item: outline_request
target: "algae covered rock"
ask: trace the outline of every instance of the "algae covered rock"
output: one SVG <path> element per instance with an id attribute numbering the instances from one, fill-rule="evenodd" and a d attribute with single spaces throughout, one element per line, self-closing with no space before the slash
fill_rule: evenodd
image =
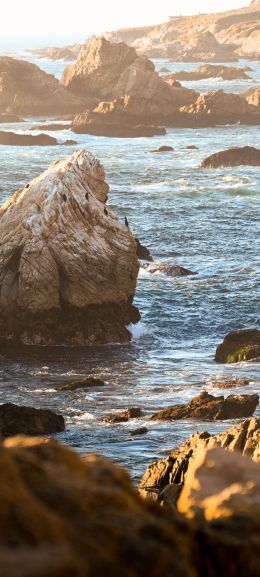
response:
<path id="1" fill-rule="evenodd" d="M 256 329 L 246 329 L 232 332 L 225 336 L 224 341 L 217 348 L 215 356 L 215 361 L 222 363 L 233 363 L 255 359 L 259 360 L 260 356 L 260 331 Z"/>

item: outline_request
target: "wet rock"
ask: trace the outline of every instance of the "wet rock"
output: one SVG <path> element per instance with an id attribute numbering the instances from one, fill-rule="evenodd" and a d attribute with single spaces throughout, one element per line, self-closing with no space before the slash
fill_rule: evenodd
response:
<path id="1" fill-rule="evenodd" d="M 59 131 L 68 130 L 70 129 L 70 125 L 66 125 L 57 123 L 53 123 L 49 124 L 45 123 L 47 124 L 43 124 L 32 127 L 32 130 L 35 131 L 43 130 L 46 131 Z"/>
<path id="2" fill-rule="evenodd" d="M 238 147 L 227 149 L 211 155 L 203 160 L 201 167 L 204 168 L 213 168 L 235 166 L 245 165 L 260 166 L 260 150 L 250 146 L 246 146 L 244 147 Z"/>
<path id="3" fill-rule="evenodd" d="M 145 427 L 141 427 L 132 431 L 131 432 L 131 436 L 142 435 L 147 433 L 148 431 L 149 430 Z"/>
<path id="4" fill-rule="evenodd" d="M 225 389 L 236 387 L 241 387 L 249 385 L 250 382 L 249 379 L 236 376 L 233 376 L 235 377 L 224 379 L 226 380 L 219 380 L 213 381 L 210 383 L 214 388 Z"/>
<path id="5" fill-rule="evenodd" d="M 165 152 L 174 151 L 174 148 L 170 146 L 164 145 L 162 146 L 161 146 L 157 149 L 155 149 L 148 152 L 152 153 L 158 153 Z"/>
<path id="6" fill-rule="evenodd" d="M 0 145 L 19 146 L 51 146 L 59 144 L 55 138 L 45 134 L 34 135 L 13 133 L 14 132 L 8 132 L 0 131 Z"/>
<path id="7" fill-rule="evenodd" d="M 42 174 L 20 190 L 0 208 L 0 229 L 1 249 L 0 272 L 0 340 L 4 342 L 46 345 L 68 344 L 78 345 L 113 342 L 127 342 L 132 338 L 126 326 L 140 320 L 139 312 L 132 304 L 139 267 L 136 251 L 136 242 L 129 228 L 121 224 L 114 212 L 108 206 L 104 214 L 104 206 L 109 188 L 105 180 L 104 169 L 93 155 L 85 151 L 79 151 L 59 162 L 55 162 Z"/>
<path id="8" fill-rule="evenodd" d="M 102 379 L 91 376 L 89 376 L 83 379 L 74 381 L 67 383 L 59 388 L 60 391 L 72 391 L 77 389 L 81 389 L 104 386 L 106 384 L 105 383 Z"/>
<path id="9" fill-rule="evenodd" d="M 199 148 L 195 145 L 190 145 L 186 147 L 186 149 L 191 150 L 199 150 Z"/>
<path id="10" fill-rule="evenodd" d="M 78 144 L 77 141 L 76 141 L 72 139 L 68 139 L 63 143 L 61 144 L 66 145 L 74 145 Z"/>
<path id="11" fill-rule="evenodd" d="M 172 420 L 189 419 L 222 420 L 252 416 L 259 402 L 259 397 L 257 394 L 247 395 L 230 395 L 225 400 L 224 396 L 216 397 L 204 391 L 202 393 L 187 403 L 182 405 L 176 405 L 160 411 L 152 415 L 152 420 Z"/>
<path id="12" fill-rule="evenodd" d="M 215 361 L 222 363 L 234 363 L 248 360 L 259 359 L 260 355 L 260 331 L 256 329 L 246 329 L 232 332 L 225 336 L 224 341 L 217 348 L 215 356 Z"/>
<path id="13" fill-rule="evenodd" d="M 170 75 L 171 78 L 175 78 L 179 80 L 192 81 L 196 81 L 204 79 L 215 78 L 220 78 L 224 80 L 233 80 L 240 79 L 245 80 L 250 78 L 247 73 L 247 67 L 228 67 L 223 65 L 201 64 L 196 70 L 190 71 L 180 71 Z"/>
<path id="14" fill-rule="evenodd" d="M 115 413 L 111 415 L 104 416 L 101 420 L 104 422 L 114 424 L 112 423 L 126 422 L 130 419 L 134 418 L 138 418 L 142 416 L 143 414 L 141 409 L 139 408 L 135 408 L 133 407 L 121 412 Z"/>
<path id="15" fill-rule="evenodd" d="M 142 260 L 146 260 L 152 262 L 153 260 L 153 258 L 148 248 L 141 244 L 138 238 L 135 238 L 137 246 L 137 255 L 138 259 Z"/>
<path id="16" fill-rule="evenodd" d="M 194 458 L 197 454 L 201 454 L 205 449 L 216 447 L 222 447 L 229 451 L 238 451 L 256 461 L 260 461 L 260 418 L 251 418 L 236 425 L 216 435 L 212 435 L 206 431 L 194 434 L 178 448 L 173 450 L 169 456 L 154 462 L 147 468 L 140 483 L 140 490 L 142 497 L 150 499 L 152 495 L 152 498 L 157 501 L 164 488 L 172 484 L 179 489 L 179 486 L 184 484 L 186 479 L 187 473 Z M 163 502 L 163 497 L 160 501 Z"/>
<path id="17" fill-rule="evenodd" d="M 183 267 L 176 265 L 166 265 L 158 263 L 150 264 L 143 263 L 142 265 L 141 263 L 141 268 L 143 268 L 152 274 L 165 274 L 165 275 L 170 277 L 185 276 L 193 275 L 197 274 L 197 273 Z"/>
<path id="18" fill-rule="evenodd" d="M 133 486 L 129 476 L 124 470 L 107 459 L 89 454 L 83 459 L 75 452 L 55 442 L 41 439 L 13 438 L 6 441 L 0 446 L 0 468 L 3 473 L 0 480 L 1 500 L 0 525 L 0 554 L 1 570 L 4 577 L 91 577 L 109 576 L 132 577 L 159 577 L 163 574 L 179 577 L 198 577 L 193 569 L 192 540 L 187 523 L 172 513 L 170 517 L 161 509 L 141 499 Z"/>
<path id="19" fill-rule="evenodd" d="M 8 437 L 22 434 L 27 435 L 42 435 L 63 432 L 65 428 L 64 418 L 60 415 L 55 414 L 54 412 L 48 409 L 37 409 L 33 407 L 19 406 L 12 403 L 8 403 L 0 405 L 0 437 Z"/>
<path id="20" fill-rule="evenodd" d="M 70 93 L 67 89 L 60 85 L 58 80 L 52 75 L 46 73 L 34 64 L 24 61 L 5 56 L 0 56 L 0 82 L 1 86 L 0 99 L 0 113 L 35 116 L 44 114 L 49 115 L 57 114 L 76 113 L 84 109 L 88 101 Z"/>

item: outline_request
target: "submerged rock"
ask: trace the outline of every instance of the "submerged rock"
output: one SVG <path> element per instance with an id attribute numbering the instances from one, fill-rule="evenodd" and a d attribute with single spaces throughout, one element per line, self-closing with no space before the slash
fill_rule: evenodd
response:
<path id="1" fill-rule="evenodd" d="M 132 407 L 132 408 L 127 409 L 124 411 L 116 413 L 102 417 L 102 421 L 108 423 L 112 423 L 110 424 L 121 422 L 126 422 L 130 419 L 134 418 L 138 418 L 142 416 L 142 410 L 139 408 Z"/>
<path id="2" fill-rule="evenodd" d="M 158 153 L 165 152 L 174 151 L 174 148 L 170 146 L 164 145 L 162 146 L 161 146 L 157 149 L 155 149 L 148 152 L 152 153 Z"/>
<path id="3" fill-rule="evenodd" d="M 154 274 L 164 274 L 167 276 L 172 277 L 183 276 L 196 275 L 197 273 L 183 267 L 176 265 L 169 265 L 157 263 L 151 264 L 143 263 L 140 267 L 148 271 L 149 273 Z"/>
<path id="4" fill-rule="evenodd" d="M 232 427 L 219 434 L 213 435 L 206 431 L 194 434 L 178 448 L 172 451 L 169 456 L 154 462 L 147 468 L 140 483 L 140 491 L 142 496 L 146 498 L 152 497 L 156 500 L 160 500 L 163 489 L 169 485 L 181 486 L 186 482 L 187 473 L 194 458 L 206 449 L 216 447 L 222 447 L 229 451 L 238 451 L 245 455 L 249 456 L 256 461 L 260 461 L 260 418 L 251 418 Z"/>
<path id="5" fill-rule="evenodd" d="M 232 332 L 225 336 L 224 341 L 217 348 L 215 356 L 215 361 L 222 363 L 234 363 L 247 360 L 260 359 L 260 331 L 256 329 L 245 329 L 243 330 Z"/>
<path id="6" fill-rule="evenodd" d="M 111 209 L 104 206 L 109 188 L 104 179 L 104 171 L 98 160 L 86 151 L 78 151 L 63 161 L 53 163 L 47 170 L 23 189 L 18 191 L 0 209 L 0 233 L 1 245 L 0 268 L 0 340 L 13 343 L 34 344 L 86 344 L 127 341 L 132 337 L 125 326 L 139 321 L 141 315 L 132 304 L 139 266 L 136 251 L 136 243 L 129 228 L 121 224 Z"/>
<path id="7" fill-rule="evenodd" d="M 63 432 L 65 428 L 64 418 L 60 415 L 55 414 L 54 412 L 48 409 L 37 409 L 33 407 L 19 406 L 12 403 L 8 403 L 0 405 L 0 437 L 8 437 L 22 434 L 25 435 L 45 435 L 61 432 Z"/>
<path id="8" fill-rule="evenodd" d="M 0 131 L 0 145 L 19 146 L 50 146 L 57 145 L 58 141 L 55 138 L 45 134 L 34 135 L 26 134 L 19 134 L 17 133 Z"/>
<path id="9" fill-rule="evenodd" d="M 70 382 L 65 384 L 60 387 L 59 388 L 60 391 L 72 391 L 77 389 L 81 389 L 104 386 L 106 384 L 105 383 L 102 379 L 91 376 L 89 376 L 83 379 Z"/>
<path id="10" fill-rule="evenodd" d="M 211 155 L 203 160 L 201 167 L 204 168 L 213 168 L 234 166 L 245 165 L 260 166 L 260 150 L 254 147 L 248 146 L 243 147 L 237 147 L 224 150 Z"/>
<path id="11" fill-rule="evenodd" d="M 145 434 L 149 431 L 148 430 L 144 425 L 143 427 L 141 427 L 132 431 L 131 432 L 131 436 L 136 436 Z"/>
<path id="12" fill-rule="evenodd" d="M 249 385 L 250 381 L 246 378 L 235 376 L 234 377 L 221 380 L 212 381 L 210 384 L 215 388 L 224 389 L 239 387 L 241 387 Z"/>
<path id="13" fill-rule="evenodd" d="M 230 395 L 225 400 L 224 396 L 216 397 L 204 391 L 202 393 L 185 404 L 177 405 L 162 410 L 152 415 L 152 420 L 170 420 L 189 419 L 222 420 L 252 416 L 259 402 L 259 397 L 257 394 L 247 395 Z"/>

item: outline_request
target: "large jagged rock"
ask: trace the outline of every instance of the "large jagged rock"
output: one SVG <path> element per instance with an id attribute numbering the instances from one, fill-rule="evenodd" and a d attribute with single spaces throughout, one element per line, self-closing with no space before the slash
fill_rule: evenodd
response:
<path id="1" fill-rule="evenodd" d="M 222 90 L 215 90 L 200 95 L 195 103 L 180 108 L 182 126 L 199 127 L 207 127 L 219 125 L 232 124 L 239 122 L 242 124 L 260 124 L 260 113 L 256 112 L 255 107 L 251 106 L 242 96 L 230 93 L 226 93 Z"/>
<path id="2" fill-rule="evenodd" d="M 201 168 L 212 168 L 225 167 L 245 165 L 260 166 L 260 150 L 254 147 L 248 146 L 243 147 L 237 147 L 229 149 L 224 150 L 213 154 L 205 158 L 201 164 Z"/>
<path id="3" fill-rule="evenodd" d="M 154 462 L 146 469 L 140 484 L 140 490 L 143 497 L 148 498 L 152 497 L 160 501 L 164 501 L 163 492 L 168 485 L 182 485 L 185 483 L 187 474 L 193 461 L 197 454 L 201 454 L 206 449 L 210 449 L 214 447 L 222 447 L 229 451 L 238 451 L 250 457 L 254 460 L 260 462 L 260 418 L 251 418 L 232 427 L 219 434 L 213 435 L 205 431 L 193 435 L 184 443 L 179 448 L 172 451 L 169 456 Z"/>
<path id="4" fill-rule="evenodd" d="M 48 409 L 37 409 L 33 407 L 19 406 L 12 403 L 7 403 L 0 405 L 0 437 L 7 437 L 20 434 L 27 435 L 42 435 L 63 432 L 65 428 L 64 418 L 60 415 L 55 414 L 54 412 Z"/>
<path id="5" fill-rule="evenodd" d="M 215 356 L 215 361 L 222 363 L 232 363 L 255 359 L 260 360 L 260 330 L 254 329 L 246 329 L 232 332 L 225 336 L 224 341 L 217 348 Z"/>
<path id="6" fill-rule="evenodd" d="M 73 122 L 72 129 L 78 132 L 112 136 L 149 136 L 155 134 L 164 134 L 165 130 L 160 126 L 168 124 L 174 113 L 182 106 L 187 105 L 195 101 L 198 95 L 195 91 L 180 87 L 172 87 L 166 84 L 155 70 L 154 64 L 144 56 L 138 56 L 134 48 L 131 48 L 124 43 L 113 44 L 102 38 L 95 38 L 81 50 L 77 63 L 66 68 L 62 77 L 61 83 L 75 93 L 97 98 L 97 106 L 77 116 Z"/>
<path id="7" fill-rule="evenodd" d="M 2 56 L 0 59 L 0 112 L 23 114 L 34 116 L 46 114 L 47 115 L 72 113 L 76 113 L 82 110 L 86 107 L 87 101 L 75 95 L 60 85 L 58 80 L 53 75 L 45 73 L 38 66 L 22 60 L 18 60 L 7 56 Z"/>
<path id="8" fill-rule="evenodd" d="M 0 266 L 0 340 L 33 344 L 81 344 L 100 343 L 130 340 L 130 334 L 126 327 L 129 323 L 139 321 L 140 315 L 132 304 L 139 267 L 136 252 L 136 243 L 129 228 L 121 224 L 112 210 L 104 205 L 109 188 L 104 179 L 104 171 L 98 160 L 85 150 L 79 151 L 62 161 L 53 163 L 47 170 L 24 188 L 16 192 L 0 209 L 0 235 L 1 243 Z"/>
<path id="9" fill-rule="evenodd" d="M 196 70 L 192 71 L 181 71 L 170 74 L 163 77 L 166 82 L 169 78 L 174 79 L 190 81 L 194 81 L 211 78 L 220 78 L 224 80 L 246 79 L 250 78 L 247 73 L 248 67 L 241 68 L 237 67 L 229 67 L 222 65 L 201 64 Z"/>
<path id="10" fill-rule="evenodd" d="M 256 87 L 258 88 L 252 88 L 248 90 L 244 93 L 242 93 L 242 95 L 247 101 L 249 105 L 257 107 L 256 108 L 256 110 L 260 109 L 260 87 Z"/>
<path id="11" fill-rule="evenodd" d="M 173 420 L 188 419 L 223 420 L 237 418 L 248 417 L 253 414 L 259 402 L 259 397 L 257 394 L 247 395 L 229 395 L 225 400 L 224 396 L 215 397 L 204 391 L 187 403 L 173 406 L 157 412 L 152 415 L 152 420 Z"/>
<path id="12" fill-rule="evenodd" d="M 176 521 L 161 510 L 142 500 L 135 490 L 127 473 L 107 459 L 91 455 L 81 459 L 77 454 L 53 441 L 36 440 L 19 437 L 8 440 L 0 446 L 1 490 L 0 531 L 0 554 L 1 572 L 6 577 L 99 577 L 103 575 L 126 577 L 159 577 L 163 575 L 181 577 L 199 577 L 192 567 L 192 541 L 185 523 L 176 514 Z"/>

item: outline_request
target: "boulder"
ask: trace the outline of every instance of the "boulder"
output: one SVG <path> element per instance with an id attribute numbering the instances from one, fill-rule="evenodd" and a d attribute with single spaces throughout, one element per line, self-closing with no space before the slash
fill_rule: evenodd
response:
<path id="1" fill-rule="evenodd" d="M 98 577 L 102 575 L 124 577 L 159 577 L 163 574 L 179 577 L 199 577 L 193 568 L 192 542 L 186 522 L 180 520 L 177 514 L 175 520 L 160 509 L 141 499 L 133 486 L 129 476 L 124 470 L 107 459 L 92 455 L 81 457 L 70 449 L 51 440 L 16 437 L 5 441 L 0 447 L 1 491 L 0 528 L 0 554 L 1 572 L 6 577 Z"/>
<path id="2" fill-rule="evenodd" d="M 77 96 L 71 94 L 67 89 L 60 85 L 58 80 L 53 76 L 42 71 L 38 66 L 22 60 L 18 60 L 7 56 L 2 56 L 0 59 L 0 113 L 22 114 L 26 114 L 31 116 L 73 113 L 77 113 L 85 108 L 87 104 L 86 98 L 83 100 Z"/>
<path id="3" fill-rule="evenodd" d="M 199 150 L 199 148 L 195 145 L 189 145 L 185 148 L 188 150 Z"/>
<path id="4" fill-rule="evenodd" d="M 129 228 L 121 224 L 112 210 L 104 205 L 109 188 L 104 179 L 104 169 L 92 154 L 82 150 L 75 153 L 60 162 L 55 162 L 42 174 L 13 195 L 0 209 L 0 234 L 1 244 L 0 267 L 0 341 L 27 344 L 86 344 L 129 341 L 131 336 L 126 326 L 139 320 L 139 313 L 132 303 L 134 296 L 139 265 L 136 253 L 136 242 Z"/>
<path id="5" fill-rule="evenodd" d="M 145 427 L 141 427 L 132 431 L 131 432 L 131 436 L 136 436 L 146 434 L 148 431 L 149 430 Z"/>
<path id="6" fill-rule="evenodd" d="M 55 138 L 45 134 L 34 135 L 26 134 L 19 134 L 17 133 L 0 131 L 0 145 L 17 146 L 51 146 L 59 144 Z"/>
<path id="7" fill-rule="evenodd" d="M 204 79 L 215 78 L 220 78 L 224 80 L 233 80 L 240 79 L 245 80 L 250 78 L 247 73 L 247 67 L 228 67 L 223 65 L 201 64 L 196 70 L 190 71 L 182 71 L 176 72 L 164 77 L 165 80 L 170 79 L 175 79 L 189 81 L 196 81 Z"/>
<path id="8" fill-rule="evenodd" d="M 220 89 L 201 94 L 194 103 L 180 108 L 180 125 L 191 127 L 209 127 L 213 126 L 239 123 L 252 125 L 260 123 L 260 113 L 256 113 L 254 107 L 248 104 L 245 98 L 238 94 L 226 93 Z"/>
<path id="9" fill-rule="evenodd" d="M 141 417 L 143 413 L 141 409 L 132 407 L 132 408 L 127 409 L 124 411 L 119 412 L 109 415 L 104 416 L 101 420 L 104 422 L 112 424 L 114 423 L 125 422 L 129 421 L 129 419 Z"/>
<path id="10" fill-rule="evenodd" d="M 235 166 L 245 165 L 260 166 L 260 150 L 254 147 L 248 146 L 243 147 L 237 147 L 224 150 L 213 154 L 205 158 L 201 164 L 201 168 L 213 168 Z"/>
<path id="11" fill-rule="evenodd" d="M 0 405 L 0 437 L 8 437 L 22 434 L 25 435 L 47 435 L 55 433 L 63 432 L 65 428 L 64 418 L 60 415 L 55 414 L 54 412 L 48 409 L 37 409 L 33 407 L 19 406 L 12 403 L 8 403 Z"/>
<path id="12" fill-rule="evenodd" d="M 260 356 L 260 331 L 256 329 L 246 329 L 232 332 L 225 336 L 224 341 L 217 348 L 215 356 L 215 361 L 222 363 L 234 363 L 243 361 L 256 359 L 259 360 Z"/>
<path id="13" fill-rule="evenodd" d="M 259 397 L 257 394 L 247 395 L 230 395 L 225 400 L 224 396 L 216 397 L 204 391 L 202 393 L 187 403 L 173 406 L 155 413 L 151 416 L 153 420 L 170 420 L 191 419 L 214 420 L 222 420 L 246 417 L 252 416 L 259 402 Z"/>
<path id="14" fill-rule="evenodd" d="M 174 151 L 174 148 L 170 146 L 164 145 L 160 146 L 159 148 L 149 151 L 151 153 L 156 153 L 167 152 Z"/>
<path id="15" fill-rule="evenodd" d="M 77 389 L 84 389 L 88 388 L 104 386 L 106 384 L 105 383 L 102 379 L 91 376 L 89 376 L 85 378 L 80 380 L 76 380 L 65 384 L 65 385 L 60 386 L 58 390 L 63 391 L 73 391 Z"/>
<path id="16" fill-rule="evenodd" d="M 187 474 L 193 461 L 197 454 L 200 455 L 205 449 L 209 449 L 215 447 L 222 447 L 229 451 L 237 451 L 252 458 L 254 460 L 260 462 L 260 418 L 252 418 L 235 425 L 221 433 L 213 435 L 205 431 L 193 434 L 178 448 L 170 452 L 169 456 L 154 462 L 150 464 L 146 470 L 140 483 L 140 489 L 141 495 L 145 498 L 164 501 L 161 496 L 162 492 L 167 486 L 172 485 L 179 487 L 183 485 L 186 481 Z"/>
<path id="17" fill-rule="evenodd" d="M 142 263 L 140 267 L 148 271 L 149 273 L 154 274 L 163 274 L 170 277 L 185 276 L 193 275 L 197 274 L 197 273 L 183 267 L 176 265 L 169 265 L 157 263 L 150 264 L 146 263 Z"/>

